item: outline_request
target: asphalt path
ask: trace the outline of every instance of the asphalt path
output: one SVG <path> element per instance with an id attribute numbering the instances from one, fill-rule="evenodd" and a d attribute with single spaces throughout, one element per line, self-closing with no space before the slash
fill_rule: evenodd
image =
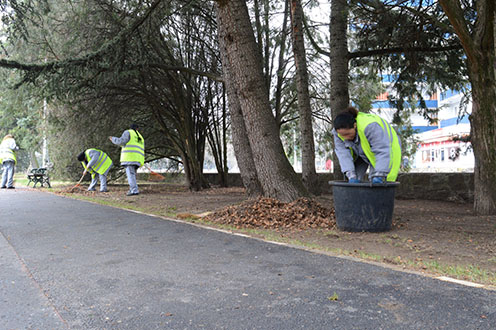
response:
<path id="1" fill-rule="evenodd" d="M 25 189 L 3 190 L 0 194 L 0 329 L 286 329 L 496 329 L 496 292 L 452 283 L 343 258 L 339 258 L 199 227 L 188 224 Z"/>

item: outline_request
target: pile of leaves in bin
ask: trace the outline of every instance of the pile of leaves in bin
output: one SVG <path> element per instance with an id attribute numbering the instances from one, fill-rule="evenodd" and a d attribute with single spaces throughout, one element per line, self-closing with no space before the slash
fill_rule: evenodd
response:
<path id="1" fill-rule="evenodd" d="M 285 203 L 272 198 L 262 198 L 247 201 L 235 206 L 230 206 L 210 214 L 205 217 L 206 220 L 217 223 L 232 225 L 238 228 L 253 228 L 299 230 L 313 228 L 332 229 L 336 227 L 334 210 L 322 207 L 319 203 L 306 198 L 301 198 L 289 203 Z"/>

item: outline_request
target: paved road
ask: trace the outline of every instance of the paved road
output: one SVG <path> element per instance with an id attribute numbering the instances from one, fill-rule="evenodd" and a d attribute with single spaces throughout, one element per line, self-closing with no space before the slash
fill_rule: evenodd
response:
<path id="1" fill-rule="evenodd" d="M 305 329 L 494 329 L 496 325 L 496 292 L 454 284 L 412 274 L 399 272 L 373 265 L 319 254 L 117 209 L 59 197 L 51 194 L 18 189 L 0 190 L 0 329 Z M 328 299 L 334 295 L 338 300 Z"/>

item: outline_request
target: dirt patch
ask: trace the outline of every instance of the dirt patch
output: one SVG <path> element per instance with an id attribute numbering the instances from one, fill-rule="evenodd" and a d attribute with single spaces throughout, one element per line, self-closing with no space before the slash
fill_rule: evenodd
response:
<path id="1" fill-rule="evenodd" d="M 335 229 L 332 195 L 326 195 L 310 200 L 303 199 L 289 204 L 270 199 L 248 200 L 242 188 L 213 188 L 198 192 L 189 191 L 185 186 L 153 183 L 140 185 L 140 196 L 124 196 L 128 188 L 125 184 L 109 186 L 110 192 L 102 193 L 77 190 L 65 195 L 89 199 L 122 207 L 128 207 L 150 213 L 166 216 L 192 219 L 200 215 L 211 223 L 230 224 L 233 230 L 247 228 L 261 228 L 273 239 L 278 237 L 282 240 L 328 251 L 398 265 L 404 268 L 476 281 L 482 283 L 496 285 L 496 216 L 475 216 L 471 204 L 424 200 L 395 200 L 392 230 L 384 233 L 350 233 Z"/>

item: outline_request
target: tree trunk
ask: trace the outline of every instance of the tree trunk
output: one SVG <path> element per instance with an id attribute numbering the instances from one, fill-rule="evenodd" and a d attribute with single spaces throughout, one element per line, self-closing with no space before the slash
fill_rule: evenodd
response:
<path id="1" fill-rule="evenodd" d="M 474 152 L 475 161 L 474 172 L 474 209 L 477 214 L 484 215 L 496 214 L 496 111 L 496 95 L 494 75 L 494 70 L 482 70 L 476 78 L 472 73 L 470 78 L 472 89 L 472 99 L 473 97 L 472 113 L 470 117 L 471 127 L 471 140 Z M 484 83 L 493 80 L 491 85 Z M 492 77 L 488 77 L 491 71 L 493 72 Z"/>
<path id="2" fill-rule="evenodd" d="M 230 75 L 226 53 L 224 40 L 226 34 L 222 24 L 218 24 L 219 43 L 221 59 L 223 66 L 223 74 L 229 107 L 228 107 L 231 120 L 233 146 L 242 181 L 247 193 L 249 197 L 255 197 L 263 195 L 263 190 L 258 178 L 253 158 L 252 150 L 249 142 L 238 96 L 232 82 L 229 80 Z"/>
<path id="3" fill-rule="evenodd" d="M 31 151 L 29 152 L 30 160 L 30 167 L 33 168 L 39 168 L 40 166 L 35 154 L 35 151 Z"/>
<path id="4" fill-rule="evenodd" d="M 212 85 L 211 80 L 206 83 L 208 87 L 206 93 L 205 101 L 206 105 L 203 108 L 208 117 L 208 108 L 211 112 L 210 117 L 210 121 L 206 129 L 206 137 L 212 153 L 217 171 L 218 180 L 221 187 L 227 187 L 228 184 L 227 179 L 227 175 L 228 171 L 226 157 L 227 157 L 226 150 L 226 127 L 225 123 L 226 119 L 225 93 L 225 90 L 222 86 L 222 102 L 219 102 L 219 92 L 217 84 Z M 222 114 L 220 117 L 217 113 L 215 104 L 222 104 Z M 215 87 L 215 92 L 212 92 L 213 87 Z M 214 105 L 214 98 L 218 98 L 217 99 Z"/>
<path id="5" fill-rule="evenodd" d="M 203 159 L 199 151 L 195 142 L 190 142 L 192 138 L 185 137 L 185 150 L 180 152 L 182 161 L 184 168 L 188 184 L 189 189 L 195 191 L 199 191 L 204 188 L 208 188 L 209 184 L 203 175 Z"/>
<path id="6" fill-rule="evenodd" d="M 256 34 L 257 38 L 256 39 L 260 54 L 264 62 L 263 66 L 265 83 L 267 84 L 267 88 L 270 88 L 269 58 L 269 48 L 268 50 L 269 42 L 268 34 L 269 28 L 268 23 L 266 18 L 267 16 L 267 5 L 266 0 L 262 1 L 263 10 L 263 14 L 264 26 L 261 22 L 262 12 L 259 0 L 254 0 L 254 13 Z"/>
<path id="7" fill-rule="evenodd" d="M 474 27 L 470 28 L 464 18 L 464 12 L 459 0 L 439 0 L 442 6 L 459 38 L 467 56 L 468 70 L 472 91 L 472 112 L 470 116 L 471 126 L 471 140 L 473 147 L 475 160 L 474 177 L 474 209 L 476 213 L 483 215 L 496 214 L 496 90 L 496 66 L 495 33 L 496 5 L 494 0 L 480 0 L 476 2 L 477 14 L 477 20 Z"/>
<path id="8" fill-rule="evenodd" d="M 302 162 L 302 179 L 305 186 L 312 194 L 320 195 L 320 187 L 315 168 L 315 150 L 312 120 L 312 114 L 308 84 L 308 73 L 303 31 L 303 9 L 300 0 L 291 0 L 291 11 L 292 31 L 293 51 L 296 69 L 296 82 L 298 99 L 299 123 L 301 134 Z"/>
<path id="9" fill-rule="evenodd" d="M 348 7 L 347 0 L 331 0 L 331 6 L 330 29 L 330 59 L 331 75 L 330 100 L 331 114 L 332 118 L 347 108 L 349 104 L 349 98 L 348 77 L 349 73 L 348 60 L 347 31 Z M 333 153 L 334 178 L 342 178 L 342 175 L 337 157 Z"/>
<path id="10" fill-rule="evenodd" d="M 263 55 L 264 59 L 264 72 L 266 80 L 267 89 L 270 91 L 271 87 L 271 77 L 270 60 L 271 62 L 270 55 L 270 43 L 271 45 L 270 36 L 270 28 L 269 24 L 270 20 L 270 0 L 263 0 L 264 8 L 264 21 L 265 27 L 264 32 L 265 38 L 264 51 Z"/>
<path id="11" fill-rule="evenodd" d="M 228 166 L 228 155 L 227 148 L 228 150 L 227 129 L 227 114 L 226 93 L 225 88 L 226 87 L 222 86 L 222 135 L 223 157 L 223 167 L 224 171 L 222 177 L 226 184 L 227 187 L 228 183 L 228 179 L 227 181 L 229 169 Z"/>
<path id="12" fill-rule="evenodd" d="M 282 102 L 282 90 L 284 78 L 284 74 L 287 61 L 285 60 L 286 46 L 287 24 L 289 13 L 289 0 L 285 0 L 284 12 L 282 28 L 280 34 L 280 38 L 275 42 L 279 43 L 280 47 L 278 59 L 277 77 L 276 82 L 274 97 L 274 109 L 276 121 L 279 126 L 281 122 L 282 112 L 281 100 Z"/>
<path id="13" fill-rule="evenodd" d="M 269 92 L 265 84 L 260 55 L 258 51 L 245 1 L 239 0 L 218 0 L 217 14 L 220 28 L 227 32 L 224 38 L 227 64 L 230 74 L 230 79 L 238 95 L 248 137 L 252 149 L 256 170 L 265 196 L 275 198 L 285 202 L 291 201 L 308 194 L 301 181 L 296 175 L 286 156 L 280 139 L 278 127 L 270 109 L 269 98 Z"/>

